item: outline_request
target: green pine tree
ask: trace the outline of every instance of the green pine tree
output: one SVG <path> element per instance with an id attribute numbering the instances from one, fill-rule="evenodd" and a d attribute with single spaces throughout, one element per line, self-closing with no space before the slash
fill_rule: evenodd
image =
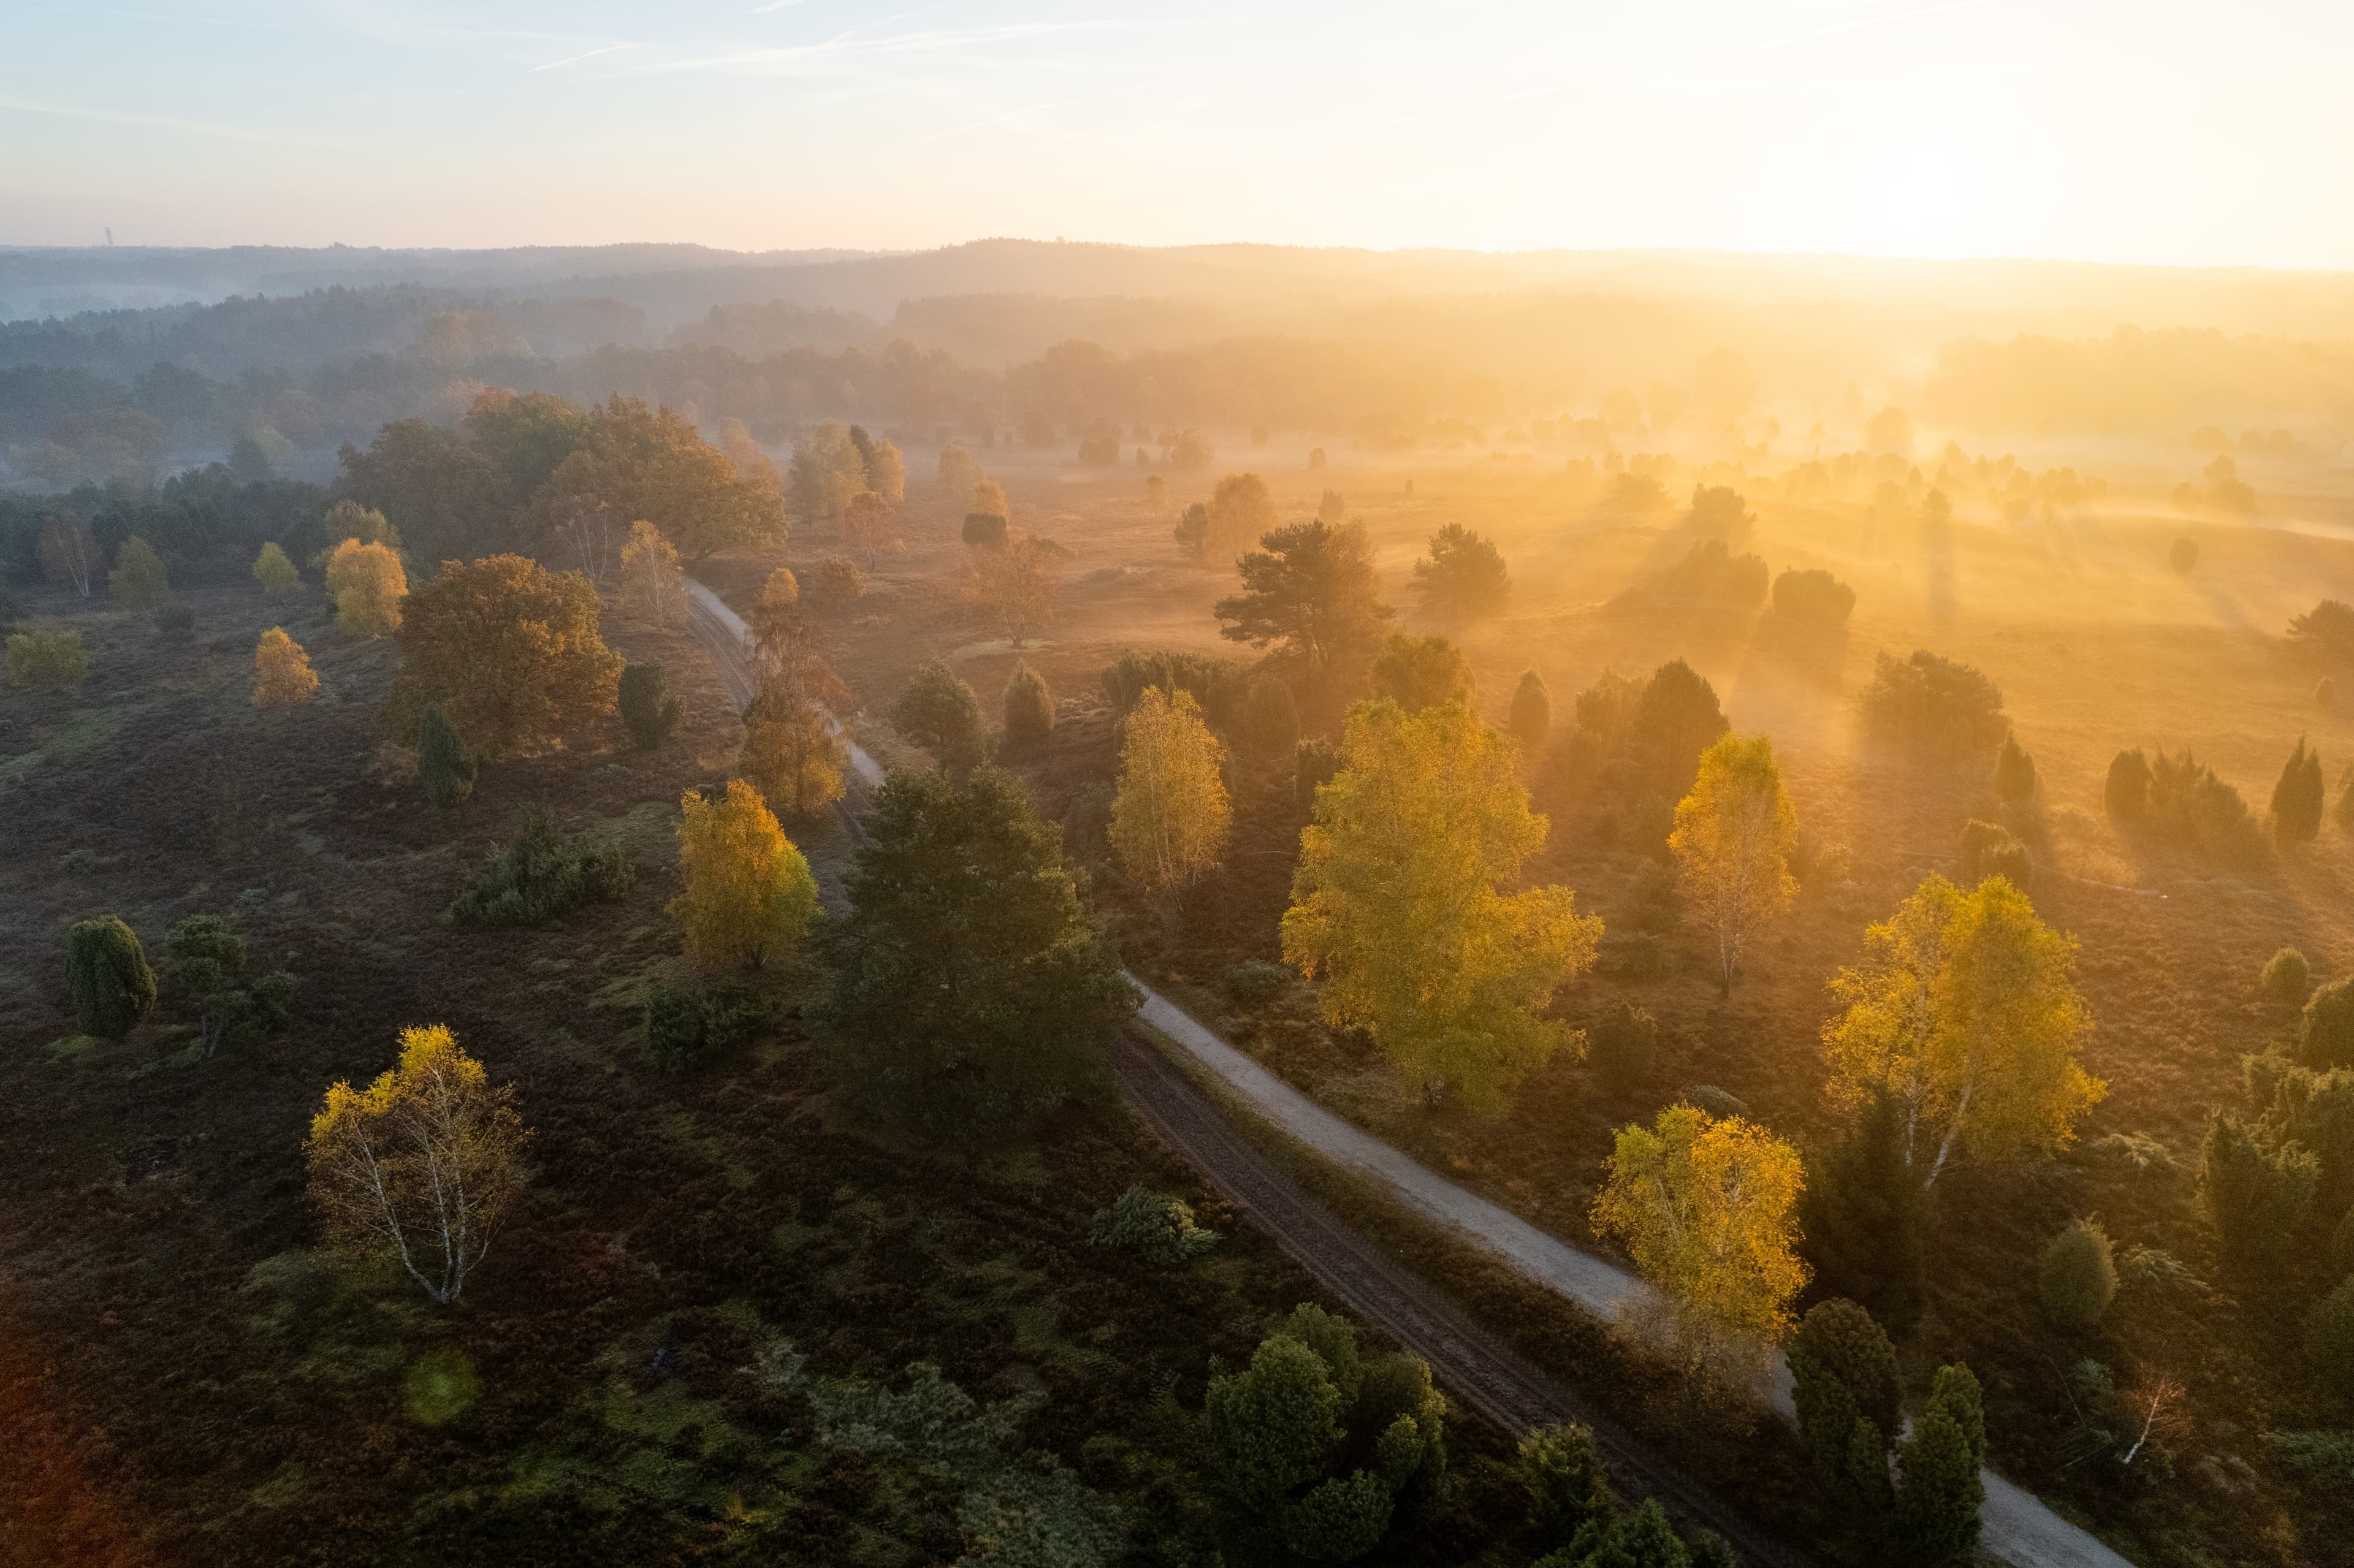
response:
<path id="1" fill-rule="evenodd" d="M 109 1039 L 122 1039 L 152 1012 L 157 1000 L 157 982 L 136 934 L 119 917 L 109 916 L 76 923 L 69 931 L 67 962 L 69 997 L 77 1028 L 83 1033 Z"/>

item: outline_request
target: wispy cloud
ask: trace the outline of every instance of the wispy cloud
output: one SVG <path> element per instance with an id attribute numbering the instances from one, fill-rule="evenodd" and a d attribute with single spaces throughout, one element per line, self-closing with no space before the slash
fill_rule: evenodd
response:
<path id="1" fill-rule="evenodd" d="M 1945 0 L 1941 3 L 1900 12 L 1858 17 L 1826 25 L 1762 43 L 1763 49 L 1776 49 L 1818 38 L 1937 14 L 1972 8 L 1985 4 L 1987 0 Z"/>
<path id="2" fill-rule="evenodd" d="M 73 119 L 196 134 L 243 142 L 279 145 L 339 146 L 344 144 L 306 133 L 230 125 L 111 109 L 53 103 L 0 94 L 0 111 Z"/>
<path id="3" fill-rule="evenodd" d="M 599 47 L 530 68 L 526 74 L 535 74 L 572 65 L 599 57 L 642 47 L 635 42 L 620 42 Z"/>
<path id="4" fill-rule="evenodd" d="M 651 75 L 693 72 L 771 76 L 820 76 L 853 68 L 862 61 L 930 56 L 951 56 L 964 51 L 1058 35 L 1110 30 L 1120 25 L 1107 19 L 1076 22 L 1034 22 L 966 28 L 933 28 L 877 37 L 863 37 L 856 31 L 845 32 L 816 43 L 781 46 L 747 46 L 648 61 L 631 69 L 630 74 Z"/>

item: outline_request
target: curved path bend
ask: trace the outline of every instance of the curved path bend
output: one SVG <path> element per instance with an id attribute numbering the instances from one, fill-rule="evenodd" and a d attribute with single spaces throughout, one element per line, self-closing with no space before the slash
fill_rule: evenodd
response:
<path id="1" fill-rule="evenodd" d="M 1356 1310 L 1428 1361 L 1441 1382 L 1508 1429 L 1522 1430 L 1546 1420 L 1574 1419 L 1593 1427 L 1622 1475 L 1694 1520 L 1719 1530 L 1751 1563 L 1795 1564 L 1805 1560 L 1748 1522 L 1474 1323 L 1430 1287 L 1392 1264 L 1227 1128 L 1218 1111 L 1171 1066 L 1131 1041 L 1118 1054 L 1121 1082 L 1149 1122 L 1213 1184 L 1238 1202 L 1291 1255 Z M 1604 1259 L 1582 1251 L 1448 1180 L 1318 1105 L 1131 975 L 1143 999 L 1137 1017 L 1225 1085 L 1251 1110 L 1296 1140 L 1605 1321 L 1657 1312 L 1659 1300 L 1649 1285 Z M 2016 1568 L 2131 1568 L 2128 1560 L 1992 1470 L 1987 1468 L 1980 1551 Z M 738 707 L 753 694 L 745 623 L 708 588 L 689 577 L 689 624 L 710 651 Z M 1785 1418 L 1794 1417 L 1789 1371 L 1776 1350 L 1766 1399 Z M 845 736 L 854 775 L 869 789 L 884 782 L 882 767 Z"/>

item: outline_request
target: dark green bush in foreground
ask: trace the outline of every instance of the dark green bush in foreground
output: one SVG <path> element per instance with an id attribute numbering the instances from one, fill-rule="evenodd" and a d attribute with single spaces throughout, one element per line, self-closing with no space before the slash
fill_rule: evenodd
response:
<path id="1" fill-rule="evenodd" d="M 705 987 L 666 988 L 652 994 L 643 1012 L 648 1048 L 657 1063 L 668 1071 L 682 1071 L 705 1059 L 728 1054 L 756 1039 L 770 1022 L 767 1000 L 750 986 L 730 982 Z"/>

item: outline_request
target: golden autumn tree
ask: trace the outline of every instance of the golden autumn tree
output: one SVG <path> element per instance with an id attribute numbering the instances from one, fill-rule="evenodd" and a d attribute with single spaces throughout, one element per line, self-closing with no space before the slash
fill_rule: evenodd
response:
<path id="1" fill-rule="evenodd" d="M 864 489 L 851 496 L 843 511 L 843 535 L 844 546 L 871 570 L 879 557 L 894 549 L 899 539 L 896 514 L 890 502 L 881 492 Z"/>
<path id="2" fill-rule="evenodd" d="M 684 605 L 684 586 L 677 552 L 652 523 L 642 519 L 632 523 L 620 555 L 621 598 L 632 612 L 653 626 L 667 627 L 676 623 Z"/>
<path id="3" fill-rule="evenodd" d="M 1719 950 L 1721 987 L 1728 995 L 1745 938 L 1758 925 L 1787 906 L 1797 889 L 1787 863 L 1797 843 L 1797 825 L 1767 737 L 1726 735 L 1702 754 L 1694 788 L 1677 807 L 1668 844 L 1676 858 L 1684 903 L 1700 922 L 1715 933 Z"/>
<path id="4" fill-rule="evenodd" d="M 1119 782 L 1111 811 L 1109 840 L 1128 875 L 1173 911 L 1185 888 L 1218 863 L 1230 832 L 1233 810 L 1220 773 L 1225 749 L 1208 727 L 1192 693 L 1149 686 L 1124 722 Z"/>
<path id="5" fill-rule="evenodd" d="M 760 963 L 767 955 L 801 939 L 817 915 L 818 888 L 804 856 L 787 838 L 756 788 L 740 779 L 730 780 L 723 796 L 715 801 L 691 791 L 682 798 L 682 817 L 677 832 L 686 890 L 667 907 L 682 927 L 688 957 L 711 969 Z"/>
<path id="6" fill-rule="evenodd" d="M 793 816 L 807 820 L 843 797 L 846 754 L 825 710 L 796 681 L 771 679 L 763 681 L 744 717 L 746 733 L 737 768 L 766 798 Z"/>
<path id="7" fill-rule="evenodd" d="M 504 554 L 468 563 L 448 562 L 429 583 L 408 596 L 398 633 L 404 660 L 387 708 L 396 734 L 409 731 L 429 704 L 440 703 L 470 742 L 488 757 L 554 745 L 567 726 L 614 711 L 623 661 L 607 648 L 599 633 L 598 595 L 578 572 L 553 574 L 528 557 Z"/>
<path id="8" fill-rule="evenodd" d="M 1833 1099 L 1857 1108 L 1885 1093 L 1902 1113 L 1904 1165 L 1925 1189 L 1956 1150 L 1997 1159 L 2055 1151 L 2073 1140 L 2075 1122 L 2105 1093 L 2105 1085 L 2084 1072 L 2074 1053 L 2090 1027 L 2090 1015 L 2073 981 L 2076 943 L 2041 922 L 2025 894 L 1998 875 L 1967 892 L 1933 874 L 1886 920 L 1869 927 L 1865 962 L 1840 971 L 1830 988 L 1845 1010 L 1824 1028 Z"/>
<path id="9" fill-rule="evenodd" d="M 322 1216 L 330 1247 L 356 1255 L 394 1258 L 438 1303 L 453 1304 L 490 1247 L 520 1182 L 519 1157 L 528 1134 L 513 1106 L 511 1086 L 491 1087 L 482 1065 L 464 1053 L 445 1025 L 405 1029 L 398 1063 L 363 1092 L 340 1080 L 331 1086 L 304 1146 L 311 1199 Z"/>
<path id="10" fill-rule="evenodd" d="M 281 627 L 272 627 L 260 635 L 255 650 L 255 677 L 250 699 L 255 706 L 284 706 L 308 701 L 315 694 L 320 683 L 304 650 Z"/>
<path id="11" fill-rule="evenodd" d="M 332 550 L 325 570 L 325 587 L 335 605 L 338 628 L 353 635 L 374 639 L 398 630 L 402 624 L 404 600 L 408 593 L 407 577 L 398 556 L 387 544 L 346 538 Z"/>
<path id="12" fill-rule="evenodd" d="M 1560 886 L 1500 892 L 1544 842 L 1548 822 L 1530 809 L 1513 744 L 1455 702 L 1408 714 L 1384 698 L 1356 705 L 1345 726 L 1342 770 L 1318 791 L 1281 933 L 1285 959 L 1312 979 L 1321 973 L 1320 1006 L 1329 1023 L 1363 1026 L 1426 1097 L 1448 1088 L 1480 1108 L 1497 1108 L 1511 1086 L 1568 1041 L 1565 1027 L 1539 1014 L 1557 989 L 1591 964 L 1601 921 L 1577 915 L 1574 892 Z"/>
<path id="13" fill-rule="evenodd" d="M 1790 1326 L 1790 1304 L 1809 1277 L 1796 1251 L 1795 1202 L 1804 1184 L 1800 1158 L 1790 1145 L 1739 1116 L 1718 1119 L 1685 1103 L 1661 1110 L 1650 1128 L 1633 1124 L 1620 1129 L 1590 1215 L 1596 1234 L 1623 1245 L 1642 1276 L 1668 1299 L 1686 1350 L 1697 1354 L 1770 1347 Z"/>

